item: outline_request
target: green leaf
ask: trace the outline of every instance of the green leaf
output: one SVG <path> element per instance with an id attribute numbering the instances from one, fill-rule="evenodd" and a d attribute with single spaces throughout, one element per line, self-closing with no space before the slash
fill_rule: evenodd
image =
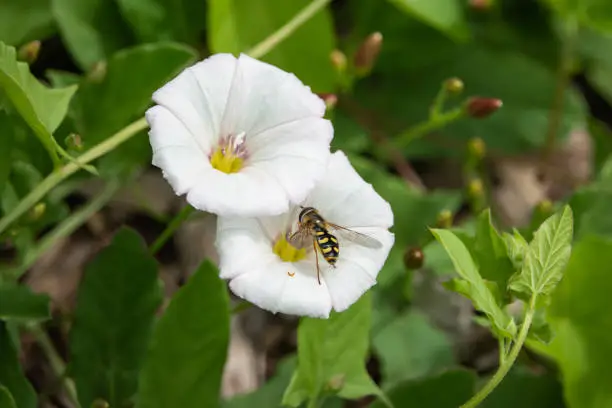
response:
<path id="1" fill-rule="evenodd" d="M 463 41 L 467 40 L 470 36 L 469 29 L 464 14 L 462 5 L 458 1 L 450 0 L 388 0 L 401 10 L 412 15 L 427 24 L 443 32 L 456 40 Z"/>
<path id="2" fill-rule="evenodd" d="M 606 356 L 612 355 L 612 315 L 610 311 L 610 293 L 612 293 L 612 276 L 609 271 L 612 260 L 612 241 L 592 236 L 583 239 L 575 245 L 563 279 L 552 295 L 551 304 L 548 310 L 548 318 L 555 333 L 555 337 L 549 345 L 528 344 L 558 362 L 564 386 L 565 399 L 569 407 L 593 408 L 612 407 L 612 390 L 609 386 L 610 366 Z"/>
<path id="3" fill-rule="evenodd" d="M 371 316 L 371 296 L 369 292 L 343 313 L 332 313 L 329 319 L 302 318 L 298 330 L 298 367 L 283 397 L 283 404 L 296 407 L 305 401 L 314 398 L 320 398 L 324 392 L 335 393 L 344 398 L 354 399 L 368 395 L 383 395 L 369 376 L 365 367 L 365 362 L 368 352 L 369 335 Z"/>
<path id="4" fill-rule="evenodd" d="M 67 112 L 69 102 L 76 90 L 76 86 L 57 89 L 51 89 L 43 85 L 30 73 L 28 65 L 22 62 L 17 62 L 15 49 L 0 42 L 0 87 L 14 108 L 31 128 L 52 157 L 56 157 L 56 152 L 54 140 L 52 134 L 60 124 Z"/>
<path id="5" fill-rule="evenodd" d="M 452 366 L 454 362 L 454 357 L 451 343 L 444 333 L 433 327 L 424 315 L 418 312 L 410 312 L 397 317 L 389 324 L 374 334 L 372 344 L 375 351 L 380 360 L 384 388 L 387 389 L 394 386 L 403 381 L 424 377 Z"/>
<path id="6" fill-rule="evenodd" d="M 407 407 L 416 405 L 420 408 L 456 408 L 468 400 L 473 395 L 475 388 L 476 376 L 472 373 L 466 370 L 455 370 L 451 371 L 447 371 L 436 376 L 418 380 L 411 380 L 397 386 L 389 392 L 389 396 L 391 400 L 396 407 Z M 377 401 L 371 405 L 371 408 L 381 408 L 385 406 L 380 401 Z"/>
<path id="7" fill-rule="evenodd" d="M 274 0 L 210 0 L 209 4 L 208 17 L 208 29 L 209 47 L 214 53 L 227 52 L 235 54 L 245 52 L 268 37 L 296 15 L 302 9 L 309 4 L 309 0 L 278 1 Z M 315 92 L 335 92 L 334 86 L 336 75 L 331 65 L 329 57 L 334 47 L 334 34 L 331 13 L 325 8 L 312 17 L 265 56 L 263 60 L 294 74 Z"/>
<path id="8" fill-rule="evenodd" d="M 216 268 L 206 260 L 185 285 L 175 294 L 166 311 L 156 326 L 151 348 L 140 377 L 140 387 L 137 408 L 173 407 L 190 408 L 213 407 L 219 404 L 221 378 L 226 357 L 229 334 L 229 298 L 225 284 L 218 276 Z"/>
<path id="9" fill-rule="evenodd" d="M 285 358 L 279 362 L 273 377 L 269 379 L 266 383 L 256 390 L 246 395 L 238 395 L 222 403 L 222 408 L 242 408 L 265 407 L 279 407 L 283 396 L 284 391 L 289 384 L 294 370 L 297 364 L 297 360 L 294 354 Z"/>
<path id="10" fill-rule="evenodd" d="M 74 321 L 70 334 L 70 372 L 75 381 L 80 402 L 83 407 L 88 407 L 99 397 L 115 407 L 124 406 L 136 393 L 138 376 L 146 351 L 156 311 L 162 300 L 157 274 L 158 269 L 155 259 L 149 254 L 142 238 L 132 230 L 122 229 L 115 236 L 109 246 L 102 250 L 86 268 L 79 290 Z"/>
<path id="11" fill-rule="evenodd" d="M 189 0 L 117 0 L 121 12 L 134 30 L 138 39 L 144 43 L 162 41 L 174 41 L 197 45 L 203 37 L 206 19 L 206 2 Z"/>
<path id="12" fill-rule="evenodd" d="M 478 216 L 476 238 L 474 244 L 474 252 L 481 276 L 485 279 L 496 283 L 500 291 L 504 291 L 507 286 L 508 279 L 512 276 L 515 270 L 514 266 L 508 255 L 506 243 L 499 233 L 492 224 L 491 217 L 491 213 L 488 208 Z"/>
<path id="13" fill-rule="evenodd" d="M 356 84 L 355 97 L 362 106 L 371 110 L 370 114 L 377 118 L 384 127 L 380 130 L 391 136 L 398 135 L 426 118 L 428 109 L 444 80 L 455 76 L 462 79 L 465 85 L 465 97 L 476 95 L 499 98 L 504 102 L 503 107 L 488 118 L 482 119 L 467 118 L 456 122 L 427 137 L 414 141 L 403 151 L 410 157 L 457 156 L 464 154 L 467 141 L 475 135 L 482 137 L 490 151 L 512 152 L 517 153 L 537 148 L 544 145 L 548 127 L 548 119 L 556 82 L 554 71 L 535 59 L 517 51 L 515 46 L 502 48 L 495 44 L 489 46 L 483 41 L 466 44 L 457 44 L 423 24 L 399 16 L 379 1 L 372 13 L 372 27 L 380 27 L 386 41 L 372 75 Z M 572 87 L 565 92 L 564 109 L 557 137 L 562 141 L 573 129 L 586 125 L 587 107 L 581 95 Z M 448 108 L 461 104 L 461 97 L 448 102 Z M 405 38 L 418 38 L 422 40 L 407 42 Z M 520 42 L 529 43 L 530 36 Z"/>
<path id="14" fill-rule="evenodd" d="M 0 407 L 7 408 L 17 408 L 17 405 L 10 392 L 7 388 L 1 385 L 0 386 Z"/>
<path id="15" fill-rule="evenodd" d="M 50 318 L 50 299 L 48 295 L 44 294 L 34 294 L 28 287 L 20 285 L 7 283 L 0 283 L 0 319 L 7 319 L 23 321 L 42 321 Z"/>
<path id="16" fill-rule="evenodd" d="M 22 408 L 34 408 L 38 407 L 36 394 L 32 386 L 26 378 L 20 366 L 17 354 L 17 350 L 14 344 L 5 322 L 0 321 L 0 356 L 2 356 L 0 367 L 0 384 L 7 389 L 14 400 L 17 407 Z"/>
<path id="17" fill-rule="evenodd" d="M 561 385 L 554 375 L 548 374 L 542 375 L 535 374 L 531 372 L 526 368 L 521 366 L 517 366 L 510 371 L 504 378 L 504 379 L 484 401 L 480 405 L 481 408 L 557 408 L 567 406 L 563 400 L 563 391 Z"/>
<path id="18" fill-rule="evenodd" d="M 516 331 L 516 326 L 511 318 L 505 311 L 501 309 L 494 295 L 478 272 L 478 271 L 469 251 L 463 242 L 451 231 L 439 229 L 431 229 L 432 232 L 438 241 L 442 244 L 452 260 L 456 270 L 463 280 L 452 280 L 449 288 L 458 292 L 471 299 L 474 303 L 475 308 L 485 313 L 493 325 L 494 331 L 499 335 L 512 338 Z"/>
<path id="19" fill-rule="evenodd" d="M 134 43 L 134 40 L 127 24 L 120 15 L 117 4 L 113 1 L 103 0 L 51 0 L 52 10 L 65 44 L 72 55 L 82 69 L 87 71 L 96 63 L 107 59 L 115 52 Z"/>
<path id="20" fill-rule="evenodd" d="M 151 103 L 151 94 L 187 66 L 195 61 L 197 54 L 192 48 L 181 44 L 165 42 L 138 46 L 122 50 L 111 57 L 108 62 L 106 75 L 102 81 L 96 82 L 84 79 L 73 103 L 74 109 L 73 115 L 79 132 L 88 146 L 92 146 L 102 141 L 128 124 L 137 117 L 142 116 L 145 110 Z M 119 173 L 126 168 L 130 169 L 137 165 L 150 161 L 151 149 L 147 137 L 136 137 L 105 158 L 100 166 L 102 173 L 106 172 Z"/>
<path id="21" fill-rule="evenodd" d="M 519 231 L 515 229 L 512 234 L 504 232 L 503 237 L 506 247 L 509 258 L 515 270 L 521 270 L 523 266 L 524 257 L 528 250 L 529 244 L 525 239 L 520 233 Z"/>
<path id="22" fill-rule="evenodd" d="M 526 254 L 522 270 L 511 279 L 509 286 L 514 291 L 531 295 L 550 294 L 562 277 L 564 269 L 570 257 L 573 228 L 573 221 L 572 212 L 570 206 L 564 206 L 563 211 L 555 214 L 547 219 L 537 230 Z"/>
<path id="23" fill-rule="evenodd" d="M 4 1 L 0 2 L 0 41 L 17 46 L 29 41 L 35 40 L 47 37 L 53 30 L 53 17 L 51 13 L 50 4 L 49 0 L 20 0 L 18 1 Z"/>
<path id="24" fill-rule="evenodd" d="M 0 151 L 0 192 L 3 191 L 5 183 L 7 182 L 9 176 L 12 160 L 12 151 L 15 144 L 15 140 L 16 136 L 12 119 L 6 112 L 0 110 L 0 143 L 2 144 L 2 148 Z"/>

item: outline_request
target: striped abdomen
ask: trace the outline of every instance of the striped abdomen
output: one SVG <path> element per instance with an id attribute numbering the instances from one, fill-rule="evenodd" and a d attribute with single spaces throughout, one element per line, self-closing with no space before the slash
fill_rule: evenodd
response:
<path id="1" fill-rule="evenodd" d="M 338 242 L 335 236 L 331 234 L 323 227 L 317 224 L 316 223 L 313 227 L 317 244 L 325 260 L 331 265 L 335 265 L 339 255 L 339 247 Z"/>

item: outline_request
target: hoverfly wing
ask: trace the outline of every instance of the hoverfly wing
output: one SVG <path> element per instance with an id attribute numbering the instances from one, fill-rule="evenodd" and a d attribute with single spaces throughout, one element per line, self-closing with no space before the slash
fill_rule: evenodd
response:
<path id="1" fill-rule="evenodd" d="M 382 247 L 382 243 L 373 237 L 352 230 L 332 223 L 327 222 L 330 229 L 334 229 L 340 236 L 360 245 L 370 248 L 374 249 L 378 249 Z"/>
<path id="2" fill-rule="evenodd" d="M 287 240 L 290 244 L 297 248 L 304 248 L 312 244 L 313 238 L 306 229 L 300 229 L 292 234 L 288 235 Z"/>

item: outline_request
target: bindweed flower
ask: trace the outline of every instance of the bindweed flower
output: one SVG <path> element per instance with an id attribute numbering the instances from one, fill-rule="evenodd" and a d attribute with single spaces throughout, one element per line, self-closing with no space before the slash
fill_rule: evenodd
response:
<path id="1" fill-rule="evenodd" d="M 223 216 L 263 216 L 276 215 L 287 211 L 292 203 L 300 203 L 323 175 L 330 156 L 329 147 L 333 134 L 331 123 L 324 119 L 325 103 L 291 74 L 242 54 L 237 58 L 230 54 L 217 54 L 187 69 L 154 93 L 153 100 L 158 104 L 147 111 L 146 117 L 151 129 L 149 134 L 153 152 L 153 164 L 160 168 L 177 195 L 186 195 L 187 202 L 197 209 Z"/>
<path id="2" fill-rule="evenodd" d="M 272 312 L 315 317 L 328 317 L 332 308 L 337 311 L 343 311 L 360 298 L 362 294 L 375 284 L 378 273 L 384 264 L 394 241 L 394 235 L 387 230 L 393 225 L 393 214 L 389 205 L 375 190 L 358 175 L 342 152 L 337 152 L 332 155 L 326 170 L 326 177 L 319 182 L 300 206 L 295 206 L 285 213 L 277 216 L 253 218 L 219 217 L 218 221 L 216 245 L 220 256 L 220 276 L 230 280 L 230 288 L 237 295 L 262 308 Z M 334 266 L 326 262 L 321 251 L 315 252 L 313 237 L 308 235 L 304 246 L 295 245 L 290 235 L 297 230 L 298 216 L 303 208 L 313 207 L 326 221 L 368 236 L 379 242 L 378 248 L 365 246 L 347 237 L 346 231 L 329 229 L 339 243 L 339 254 Z M 317 258 L 321 274 L 319 283 L 317 275 Z"/>

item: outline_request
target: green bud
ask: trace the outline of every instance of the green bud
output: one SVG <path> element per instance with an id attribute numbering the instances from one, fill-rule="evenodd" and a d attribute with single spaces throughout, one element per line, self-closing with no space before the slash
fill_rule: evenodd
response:
<path id="1" fill-rule="evenodd" d="M 453 222 L 453 213 L 449 210 L 442 210 L 438 215 L 436 223 L 436 228 L 449 228 L 452 226 Z"/>
<path id="2" fill-rule="evenodd" d="M 29 217 L 31 221 L 36 221 L 40 219 L 44 214 L 46 210 L 46 204 L 43 202 L 36 204 L 30 211 Z"/>
<path id="3" fill-rule="evenodd" d="M 21 46 L 18 51 L 18 59 L 27 63 L 30 65 L 36 61 L 39 55 L 41 46 L 41 41 L 35 40 Z"/>
<path id="4" fill-rule="evenodd" d="M 83 145 L 82 140 L 80 135 L 75 133 L 70 133 L 65 139 L 65 143 L 68 148 L 68 149 L 76 151 L 82 151 L 84 146 Z"/>
<path id="5" fill-rule="evenodd" d="M 90 82 L 97 83 L 101 83 L 105 79 L 107 72 L 107 65 L 106 61 L 99 61 L 93 65 L 92 69 L 87 73 L 87 78 Z"/>
<path id="6" fill-rule="evenodd" d="M 331 52 L 330 57 L 331 62 L 333 67 L 335 68 L 337 72 L 342 73 L 346 72 L 347 62 L 347 58 L 345 54 L 341 51 L 336 49 Z"/>
<path id="7" fill-rule="evenodd" d="M 485 156 L 486 152 L 486 146 L 484 142 L 481 138 L 473 138 L 468 141 L 468 151 L 469 157 L 477 160 L 481 160 Z"/>
<path id="8" fill-rule="evenodd" d="M 458 78 L 454 77 L 456 78 L 451 78 L 446 80 L 444 83 L 444 87 L 449 94 L 454 94 L 456 95 L 461 93 L 464 89 L 464 84 L 462 80 Z"/>

